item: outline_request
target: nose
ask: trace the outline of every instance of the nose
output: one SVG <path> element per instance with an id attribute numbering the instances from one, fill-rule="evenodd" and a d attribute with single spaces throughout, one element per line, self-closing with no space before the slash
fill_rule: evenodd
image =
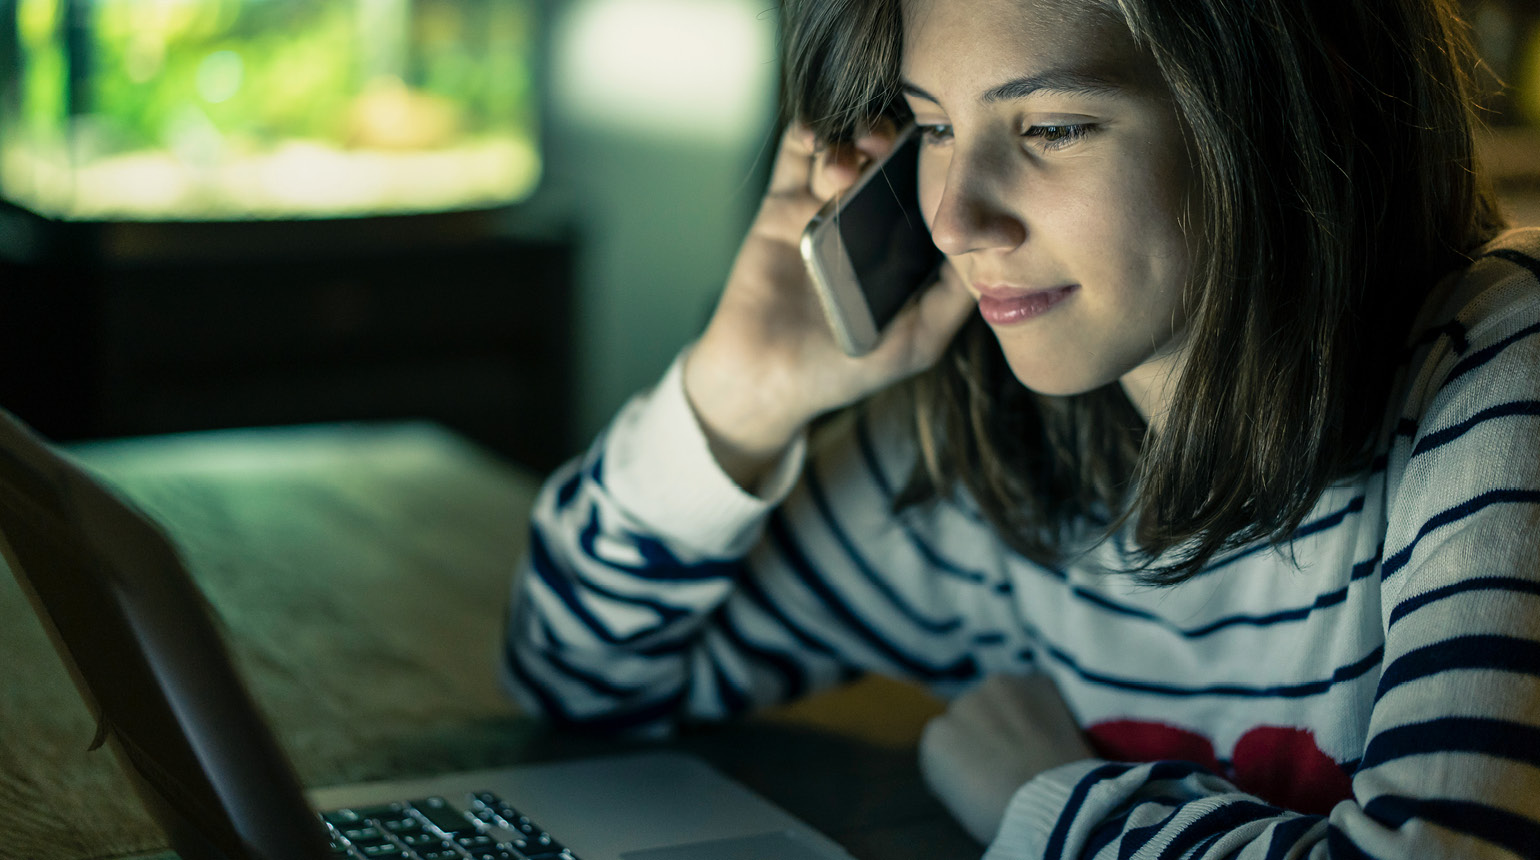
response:
<path id="1" fill-rule="evenodd" d="M 1006 173 L 998 158 L 988 153 L 956 151 L 946 166 L 943 184 L 931 221 L 932 238 L 937 247 L 948 256 L 959 256 L 980 251 L 1013 249 L 1027 240 L 1028 230 L 1024 219 L 1006 202 L 1009 191 Z"/>

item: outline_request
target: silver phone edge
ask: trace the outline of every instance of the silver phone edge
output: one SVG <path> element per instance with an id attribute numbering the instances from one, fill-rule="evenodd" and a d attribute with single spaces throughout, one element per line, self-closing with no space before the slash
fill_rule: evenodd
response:
<path id="1" fill-rule="evenodd" d="M 836 254 L 827 255 L 839 271 L 830 272 L 825 269 L 824 256 L 819 253 L 821 242 L 840 241 L 835 215 L 839 202 L 837 198 L 829 201 L 804 229 L 800 244 L 800 251 L 831 332 L 843 352 L 851 357 L 860 357 L 872 351 L 880 338 L 866 298 L 860 294 L 860 287 L 853 267 L 841 243 Z"/>

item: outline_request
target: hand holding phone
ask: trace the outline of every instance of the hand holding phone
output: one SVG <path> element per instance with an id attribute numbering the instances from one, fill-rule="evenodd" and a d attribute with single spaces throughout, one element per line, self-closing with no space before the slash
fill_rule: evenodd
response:
<path id="1" fill-rule="evenodd" d="M 835 194 L 850 199 L 849 189 L 868 172 L 861 166 L 886 157 L 897 143 L 893 132 L 884 126 L 845 144 L 820 145 L 808 127 L 793 124 L 783 133 L 765 196 L 735 260 L 711 321 L 683 361 L 684 392 L 719 464 L 742 488 L 753 489 L 758 471 L 773 462 L 797 434 L 817 416 L 851 404 L 933 365 L 964 321 L 975 312 L 975 303 L 962 285 L 951 282 L 923 288 L 913 302 L 901 296 L 893 306 L 901 309 L 875 351 L 856 359 L 834 337 L 802 253 L 805 228 Z M 923 237 L 926 231 L 916 209 L 908 223 Z"/>
<path id="2" fill-rule="evenodd" d="M 943 257 L 932 241 L 919 208 L 917 180 L 920 133 L 911 123 L 899 132 L 889 156 L 871 165 L 848 191 L 833 198 L 804 229 L 800 249 L 831 330 L 842 351 L 851 356 L 865 355 L 877 345 L 885 328 L 914 294 L 933 280 Z"/>

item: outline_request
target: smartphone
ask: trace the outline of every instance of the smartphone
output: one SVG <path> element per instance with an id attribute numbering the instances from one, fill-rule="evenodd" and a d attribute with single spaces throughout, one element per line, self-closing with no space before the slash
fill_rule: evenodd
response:
<path id="1" fill-rule="evenodd" d="M 901 131 L 888 157 L 870 166 L 849 189 L 832 200 L 808 223 L 799 246 L 834 337 L 845 353 L 856 357 L 873 350 L 886 326 L 916 292 L 933 281 L 943 256 L 932 241 L 919 207 L 917 177 L 921 133 L 911 124 Z"/>

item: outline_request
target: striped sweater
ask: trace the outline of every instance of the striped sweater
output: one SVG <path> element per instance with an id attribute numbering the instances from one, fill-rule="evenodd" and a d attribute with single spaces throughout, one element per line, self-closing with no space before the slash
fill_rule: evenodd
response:
<path id="1" fill-rule="evenodd" d="M 1100 757 L 1049 770 L 1023 786 L 1012 799 L 986 860 L 1041 857 L 1430 858 L 1540 858 L 1540 230 L 1510 232 L 1488 247 L 1467 273 L 1438 287 L 1421 314 L 1374 463 L 1366 473 L 1328 488 L 1285 554 L 1263 545 L 1233 550 L 1181 585 L 1155 589 L 1101 571 L 1124 563 L 1125 547 L 1110 539 L 1062 570 L 1037 565 L 1006 549 L 966 499 L 892 512 L 891 499 L 914 458 L 904 415 L 869 405 L 798 443 L 755 495 L 742 492 L 716 467 L 685 401 L 678 362 L 656 388 L 628 404 L 585 456 L 553 474 L 538 500 L 526 570 L 517 582 L 504 668 L 520 703 L 556 718 L 620 730 L 663 733 L 678 719 L 716 719 L 799 695 L 866 671 L 913 679 L 953 696 L 990 673 L 1048 672 Z"/>

